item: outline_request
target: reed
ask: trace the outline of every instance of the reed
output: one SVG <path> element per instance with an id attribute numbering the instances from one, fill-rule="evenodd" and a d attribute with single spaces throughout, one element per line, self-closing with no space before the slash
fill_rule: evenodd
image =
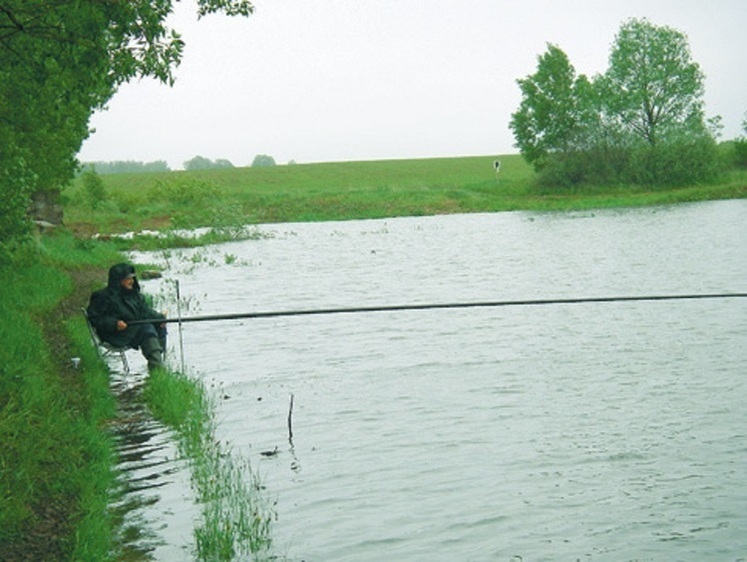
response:
<path id="1" fill-rule="evenodd" d="M 202 509 L 202 519 L 194 529 L 195 553 L 199 560 L 232 560 L 236 557 L 258 559 L 270 558 L 269 549 L 271 545 L 271 525 L 274 515 L 260 494 L 261 486 L 259 479 L 248 462 L 242 459 L 215 438 L 214 401 L 200 382 L 181 373 L 161 369 L 153 372 L 145 383 L 144 396 L 156 417 L 176 431 L 180 453 L 191 461 L 192 485 Z"/>

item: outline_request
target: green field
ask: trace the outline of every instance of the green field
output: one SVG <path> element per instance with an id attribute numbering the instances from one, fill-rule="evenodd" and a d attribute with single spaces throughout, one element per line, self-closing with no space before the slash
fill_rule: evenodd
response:
<path id="1" fill-rule="evenodd" d="M 202 226 L 231 226 L 242 224 L 374 218 L 470 212 L 488 212 L 518 210 L 564 210 L 661 204 L 712 199 L 739 198 L 747 196 L 747 170 L 725 172 L 719 183 L 662 190 L 623 186 L 588 187 L 572 192 L 541 191 L 535 185 L 535 174 L 519 155 L 501 156 L 502 168 L 497 178 L 493 171 L 493 156 L 287 165 L 265 168 L 241 168 L 187 172 L 183 171 L 145 174 L 103 175 L 105 194 L 99 201 L 92 201 L 79 179 L 64 194 L 66 225 L 78 233 L 110 233 L 148 228 L 192 228 Z"/>

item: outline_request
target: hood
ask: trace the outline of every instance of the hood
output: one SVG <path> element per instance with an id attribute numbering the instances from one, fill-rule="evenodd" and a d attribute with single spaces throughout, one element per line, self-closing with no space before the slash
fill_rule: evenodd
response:
<path id="1" fill-rule="evenodd" d="M 121 281 L 128 276 L 135 273 L 135 267 L 126 263 L 120 263 L 113 266 L 109 269 L 108 284 L 109 289 L 116 291 L 119 291 L 121 287 Z M 140 289 L 137 278 L 135 278 L 133 289 L 135 291 L 139 291 Z"/>

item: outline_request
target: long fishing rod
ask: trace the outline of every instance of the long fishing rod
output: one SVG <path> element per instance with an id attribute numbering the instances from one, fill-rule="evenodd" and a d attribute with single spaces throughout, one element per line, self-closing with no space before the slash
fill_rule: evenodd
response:
<path id="1" fill-rule="evenodd" d="M 130 325 L 153 323 L 193 322 L 269 318 L 299 316 L 404 311 L 473 308 L 554 305 L 648 301 L 689 300 L 743 298 L 747 297 L 747 293 L 721 293 L 719 294 L 691 294 L 669 295 L 594 297 L 495 301 L 429 304 L 414 304 L 341 308 L 331 308 L 277 311 L 237 313 L 222 314 L 162 319 L 147 319 L 128 321 Z"/>

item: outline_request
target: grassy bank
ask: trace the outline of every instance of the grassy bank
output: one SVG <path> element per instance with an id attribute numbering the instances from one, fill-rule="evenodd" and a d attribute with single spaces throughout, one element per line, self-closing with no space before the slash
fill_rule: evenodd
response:
<path id="1" fill-rule="evenodd" d="M 116 402 L 109 388 L 109 372 L 94 350 L 80 308 L 86 305 L 91 291 L 105 282 L 109 265 L 123 259 L 112 242 L 79 239 L 63 230 L 26 248 L 11 267 L 0 268 L 0 314 L 4 320 L 0 325 L 0 430 L 0 558 L 5 562 L 19 560 L 106 560 L 118 558 L 113 541 L 116 522 L 108 512 L 116 459 L 113 437 L 108 427 L 116 413 Z M 193 487 L 204 511 L 195 529 L 195 558 L 201 560 L 233 560 L 236 556 L 269 557 L 271 512 L 259 497 L 257 479 L 248 464 L 215 440 L 212 399 L 198 381 L 177 373 L 162 371 L 148 378 L 144 397 L 156 417 L 174 429 L 181 453 L 191 461 Z M 74 369 L 71 357 L 80 357 L 80 366 Z"/>
<path id="2" fill-rule="evenodd" d="M 14 266 L 0 269 L 0 342 L 0 476 L 0 542 L 3 560 L 105 560 L 110 546 L 107 513 L 108 488 L 112 478 L 112 444 L 104 428 L 115 407 L 108 386 L 108 374 L 97 359 L 78 308 L 82 293 L 88 291 L 94 277 L 100 283 L 99 262 L 109 261 L 114 255 L 108 249 L 62 235 L 50 238 L 18 259 Z M 80 370 L 73 369 L 71 356 L 82 357 Z"/>
<path id="3" fill-rule="evenodd" d="M 75 230 L 84 233 L 110 233 L 147 228 L 159 229 L 204 226 L 226 227 L 241 224 L 374 218 L 466 212 L 488 212 L 518 210 L 564 210 L 646 205 L 747 197 L 747 170 L 731 170 L 714 185 L 683 186 L 677 189 L 647 189 L 625 186 L 588 186 L 574 192 L 561 193 L 536 189 L 534 172 L 519 155 L 501 156 L 502 166 L 497 179 L 492 167 L 493 157 L 475 157 L 310 164 L 257 168 L 101 176 L 105 190 L 93 198 L 80 180 L 65 193 L 66 223 Z"/>

